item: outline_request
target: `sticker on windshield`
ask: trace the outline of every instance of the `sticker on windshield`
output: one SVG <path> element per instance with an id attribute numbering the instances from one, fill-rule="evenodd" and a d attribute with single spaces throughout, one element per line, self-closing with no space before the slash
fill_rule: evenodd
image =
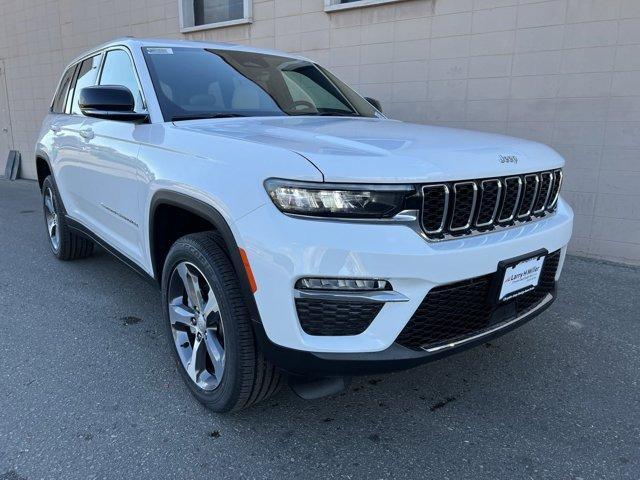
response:
<path id="1" fill-rule="evenodd" d="M 173 54 L 173 52 L 172 48 L 151 47 L 147 47 L 146 52 L 149 54 L 165 55 L 169 55 Z"/>

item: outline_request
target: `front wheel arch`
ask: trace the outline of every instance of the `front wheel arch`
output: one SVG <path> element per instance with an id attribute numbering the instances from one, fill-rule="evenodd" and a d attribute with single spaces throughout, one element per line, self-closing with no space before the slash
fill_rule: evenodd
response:
<path id="1" fill-rule="evenodd" d="M 163 207 L 169 207 L 181 210 L 200 219 L 202 223 L 197 223 L 197 228 L 193 231 L 180 233 L 186 234 L 209 230 L 216 230 L 220 235 L 219 237 L 224 244 L 221 246 L 229 258 L 236 273 L 240 286 L 251 316 L 254 321 L 260 322 L 259 314 L 249 279 L 236 241 L 231 229 L 222 214 L 214 207 L 200 200 L 178 192 L 167 190 L 160 190 L 154 194 L 150 203 L 149 222 L 149 247 L 155 280 L 160 284 L 166 254 L 171 246 L 164 244 L 159 230 L 158 213 Z"/>

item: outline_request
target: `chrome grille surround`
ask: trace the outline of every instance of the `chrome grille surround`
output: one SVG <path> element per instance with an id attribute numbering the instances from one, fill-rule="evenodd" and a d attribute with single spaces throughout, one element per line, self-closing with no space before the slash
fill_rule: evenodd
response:
<path id="1" fill-rule="evenodd" d="M 504 186 L 504 193 L 501 202 L 500 214 L 498 218 L 498 223 L 508 223 L 513 221 L 517 212 L 522 193 L 523 180 L 519 175 L 505 178 L 503 182 Z M 507 197 L 508 193 L 510 196 L 513 186 L 509 187 L 509 184 L 517 183 L 515 200 Z M 505 217 L 505 208 L 507 208 L 507 213 L 511 213 Z M 513 202 L 513 207 L 508 208 L 510 202 Z"/>
<path id="2" fill-rule="evenodd" d="M 492 225 L 496 218 L 501 197 L 502 187 L 502 183 L 501 179 L 490 179 L 488 180 L 481 180 L 480 185 L 481 197 L 478 214 L 476 216 L 475 227 L 486 227 Z M 492 213 L 488 221 L 481 222 L 480 216 L 485 213 L 485 208 L 488 208 Z M 497 186 L 497 191 L 495 194 L 495 201 L 491 198 L 493 195 L 489 193 L 489 185 L 493 184 Z M 493 207 L 490 206 L 493 202 Z"/>
<path id="3" fill-rule="evenodd" d="M 540 189 L 538 193 L 533 212 L 534 215 L 539 215 L 543 213 L 546 209 L 548 203 L 554 176 L 552 172 L 547 171 L 540 174 Z"/>
<path id="4" fill-rule="evenodd" d="M 438 223 L 437 228 L 434 228 L 433 221 L 425 220 L 425 215 L 421 215 L 421 226 L 424 232 L 429 235 L 437 235 L 442 233 L 445 228 L 445 223 L 448 215 L 450 194 L 450 187 L 446 184 L 432 184 L 430 185 L 426 185 L 422 187 L 422 198 L 426 199 L 439 194 L 443 196 L 441 205 L 440 200 L 436 200 L 438 208 L 442 210 L 441 220 Z"/>
<path id="5" fill-rule="evenodd" d="M 441 241 L 487 233 L 517 226 L 549 216 L 555 211 L 562 182 L 562 169 L 554 169 L 545 171 L 498 177 L 421 185 L 422 203 L 420 214 L 422 233 L 429 241 Z M 441 220 L 439 212 L 443 212 Z"/>
<path id="6" fill-rule="evenodd" d="M 562 170 L 556 170 L 552 173 L 554 174 L 553 179 L 553 184 L 551 189 L 550 198 L 548 205 L 548 210 L 553 211 L 555 209 L 563 181 L 563 174 Z"/>
<path id="7" fill-rule="evenodd" d="M 534 174 L 529 174 L 524 176 L 524 189 L 517 217 L 519 219 L 523 219 L 531 215 L 536 201 L 540 182 L 538 173 Z"/>
<path id="8" fill-rule="evenodd" d="M 449 222 L 449 231 L 454 232 L 463 231 L 471 227 L 477 203 L 478 187 L 476 183 L 472 181 L 468 181 L 466 182 L 458 182 L 453 184 L 453 205 L 451 219 Z M 469 195 L 469 193 L 464 191 L 469 187 L 471 187 L 472 195 L 471 199 L 463 199 L 463 195 Z M 460 218 L 467 218 L 466 224 L 458 225 Z M 466 214 L 466 209 L 468 208 L 469 212 L 470 213 Z M 453 225 L 455 221 L 456 226 Z M 458 199 L 460 196 L 460 202 Z"/>

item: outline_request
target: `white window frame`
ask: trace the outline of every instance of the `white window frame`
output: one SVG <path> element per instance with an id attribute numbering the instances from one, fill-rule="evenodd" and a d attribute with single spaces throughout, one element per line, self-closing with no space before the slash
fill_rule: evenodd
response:
<path id="1" fill-rule="evenodd" d="M 224 21 L 192 26 L 185 26 L 184 10 L 185 2 L 191 1 L 193 0 L 178 0 L 179 6 L 179 11 L 180 33 L 186 33 L 211 29 L 222 28 L 237 25 L 252 23 L 252 0 L 243 0 L 243 17 L 238 19 Z"/>
<path id="2" fill-rule="evenodd" d="M 339 0 L 324 0 L 325 4 L 324 12 L 331 12 L 359 8 L 367 7 L 402 1 L 406 0 L 361 0 L 342 4 Z"/>

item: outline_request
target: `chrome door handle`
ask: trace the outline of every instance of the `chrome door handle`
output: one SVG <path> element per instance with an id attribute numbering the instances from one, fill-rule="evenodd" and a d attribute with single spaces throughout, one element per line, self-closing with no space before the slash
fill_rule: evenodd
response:
<path id="1" fill-rule="evenodd" d="M 61 127 L 58 125 L 52 124 L 54 125 L 50 125 L 50 129 L 52 132 L 57 133 L 61 131 Z"/>
<path id="2" fill-rule="evenodd" d="M 89 128 L 89 129 L 80 130 L 80 132 L 79 132 L 82 137 L 88 140 L 94 138 L 94 134 L 93 130 Z"/>

